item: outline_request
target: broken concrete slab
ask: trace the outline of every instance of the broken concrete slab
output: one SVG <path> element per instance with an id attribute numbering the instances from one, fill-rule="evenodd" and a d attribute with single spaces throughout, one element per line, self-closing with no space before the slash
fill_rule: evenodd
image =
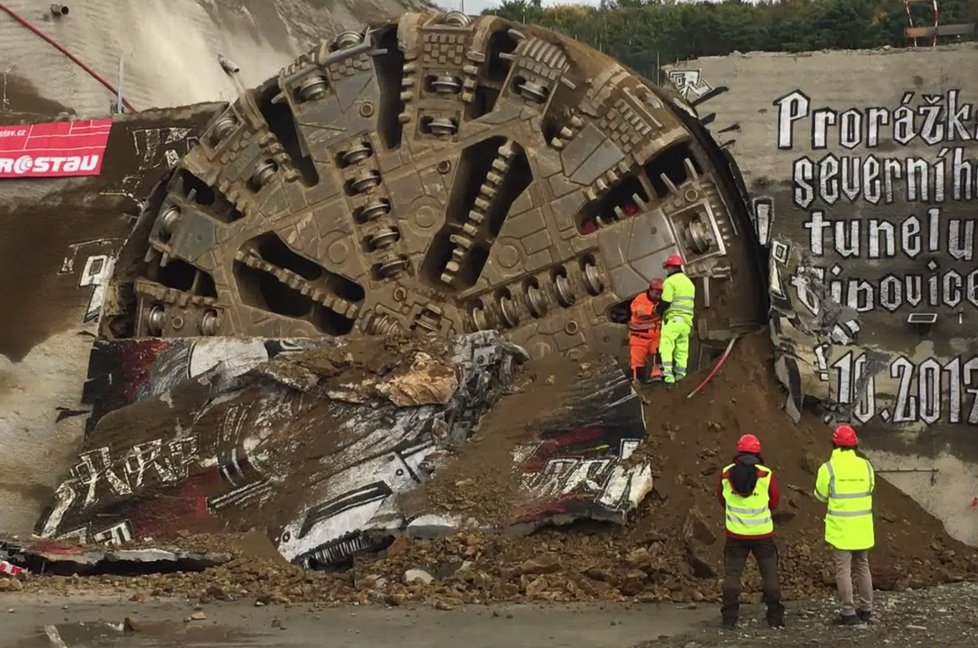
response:
<path id="1" fill-rule="evenodd" d="M 461 337 L 453 343 L 432 340 L 407 344 L 394 340 L 306 341 L 228 340 L 224 350 L 235 362 L 213 361 L 221 342 L 209 339 L 207 357 L 200 357 L 194 340 L 137 340 L 97 345 L 88 387 L 94 423 L 78 463 L 56 490 L 55 500 L 38 525 L 38 532 L 46 537 L 116 544 L 147 536 L 165 538 L 183 530 L 203 532 L 263 529 L 287 560 L 314 567 L 346 559 L 399 531 L 424 537 L 458 527 L 450 517 L 427 518 L 400 514 L 396 496 L 427 480 L 450 445 L 466 441 L 511 380 L 513 355 L 496 333 L 486 332 Z M 337 390 L 354 393 L 356 403 L 331 397 Z"/>
<path id="2" fill-rule="evenodd" d="M 649 463 L 625 464 L 646 435 L 641 402 L 626 376 L 611 358 L 593 358 L 583 365 L 565 358 L 564 377 L 544 406 L 507 400 L 500 406 L 508 415 L 506 426 L 527 431 L 510 450 L 501 450 L 505 471 L 516 474 L 512 515 L 498 520 L 461 501 L 458 506 L 405 508 L 402 497 L 452 464 L 498 400 L 515 398 L 513 365 L 525 355 L 491 331 L 459 337 L 454 343 L 349 338 L 344 340 L 237 340 L 226 343 L 227 360 L 217 358 L 222 343 L 210 339 L 203 352 L 185 340 L 140 340 L 102 345 L 92 354 L 103 362 L 93 369 L 90 384 L 95 424 L 77 464 L 56 492 L 55 501 L 37 527 L 42 536 L 82 543 L 123 543 L 139 537 L 167 538 L 180 531 L 204 532 L 261 529 L 288 561 L 314 568 L 348 560 L 353 554 L 385 546 L 392 536 L 436 539 L 466 528 L 507 527 L 519 533 L 579 519 L 624 521 L 652 486 Z M 493 466 L 475 465 L 476 472 L 456 482 L 455 488 L 480 488 L 480 471 L 496 470 Z M 108 376 L 98 376 L 98 366 L 110 367 Z"/>
<path id="3" fill-rule="evenodd" d="M 642 401 L 629 380 L 611 357 L 602 356 L 591 361 L 561 393 L 557 402 L 547 406 L 545 411 L 531 414 L 526 428 L 531 431 L 531 438 L 515 447 L 513 455 L 527 501 L 516 514 L 513 526 L 528 531 L 546 524 L 561 524 L 580 519 L 604 520 L 621 524 L 652 489 L 651 466 L 645 461 L 633 466 L 626 465 L 628 458 L 647 437 Z"/>
<path id="4" fill-rule="evenodd" d="M 154 547 L 130 549 L 117 549 L 78 545 L 41 540 L 30 540 L 26 541 L 10 538 L 0 538 L 0 555 L 6 555 L 8 560 L 16 566 L 33 572 L 49 574 L 79 575 L 105 573 L 128 574 L 142 574 L 160 572 L 180 572 L 200 571 L 229 562 L 232 558 L 231 554 L 219 552 L 193 552 L 173 547 Z"/>

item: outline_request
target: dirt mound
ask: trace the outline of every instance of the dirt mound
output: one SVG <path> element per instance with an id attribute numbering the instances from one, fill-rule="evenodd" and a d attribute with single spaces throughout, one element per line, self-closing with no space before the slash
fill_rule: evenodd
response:
<path id="1" fill-rule="evenodd" d="M 717 474 L 732 456 L 737 437 L 750 431 L 762 439 L 764 460 L 777 472 L 781 488 L 783 517 L 777 527 L 784 595 L 791 599 L 815 597 L 834 588 L 831 557 L 822 539 L 824 507 L 811 496 L 816 470 L 829 454 L 829 427 L 807 412 L 797 425 L 780 408 L 785 396 L 771 369 L 773 352 L 766 330 L 740 339 L 725 366 L 701 394 L 687 400 L 687 393 L 707 375 L 708 368 L 694 374 L 682 389 L 651 388 L 644 393 L 649 441 L 633 455 L 633 461 L 650 460 L 656 477 L 654 491 L 626 527 L 586 524 L 545 530 L 527 538 L 467 534 L 432 542 L 396 542 L 384 558 L 359 561 L 355 572 L 369 583 L 382 576 L 389 583 L 401 579 L 406 569 L 422 568 L 435 575 L 467 562 L 464 569 L 424 590 L 425 595 L 465 601 L 524 597 L 537 600 L 587 600 L 623 597 L 651 601 L 715 601 L 719 591 L 718 573 L 722 570 L 723 527 L 721 510 L 716 495 Z M 870 556 L 877 588 L 890 591 L 978 577 L 978 553 L 947 536 L 941 524 L 881 477 L 875 497 L 877 546 Z M 492 421 L 480 432 L 481 442 L 463 448 L 459 465 L 471 466 L 473 473 L 458 482 L 459 498 L 448 497 L 452 481 L 462 476 L 454 470 L 448 480 L 431 482 L 432 501 L 462 499 L 473 504 L 476 515 L 509 509 L 498 498 L 511 488 L 493 469 L 502 447 L 513 443 L 504 426 Z M 494 497 L 465 494 L 484 483 Z M 755 570 L 749 576 L 748 589 L 756 592 L 759 583 Z M 531 371 L 530 380 L 545 380 L 542 372 Z M 414 589 L 402 593 L 414 599 Z"/>
<path id="2" fill-rule="evenodd" d="M 104 577 L 89 586 L 139 589 L 136 598 L 182 594 L 205 601 L 225 597 L 253 597 L 258 602 L 341 604 L 356 601 L 395 605 L 418 600 L 446 609 L 456 605 L 505 600 L 569 601 L 622 600 L 695 602 L 717 600 L 722 562 L 723 533 L 721 509 L 715 495 L 717 474 L 730 457 L 738 435 L 751 431 L 761 437 L 765 460 L 778 474 L 786 520 L 778 525 L 783 590 L 787 599 L 812 598 L 827 594 L 834 585 L 830 556 L 822 540 L 823 507 L 810 496 L 817 468 L 829 452 L 828 427 L 808 414 L 796 426 L 779 408 L 784 396 L 771 370 L 771 346 L 765 332 L 741 339 L 723 369 L 700 395 L 687 400 L 686 393 L 704 378 L 707 370 L 696 373 L 681 390 L 649 389 L 644 395 L 650 440 L 633 456 L 651 461 L 656 475 L 655 488 L 626 526 L 591 523 L 545 529 L 528 537 L 468 531 L 434 541 L 399 539 L 378 555 L 357 557 L 352 569 L 331 573 L 313 573 L 250 556 L 244 544 L 236 561 L 200 574 L 160 575 L 128 579 Z M 881 478 L 875 496 L 877 546 L 870 557 L 878 589 L 893 590 L 977 578 L 978 553 L 947 536 L 939 522 Z M 467 476 L 455 470 L 430 492 L 434 503 L 447 496 L 456 481 L 474 516 L 512 509 L 504 495 L 513 490 L 509 476 L 493 476 L 502 448 L 512 443 L 513 432 L 497 422 L 482 429 L 480 441 L 462 447 L 458 465 L 470 468 Z M 198 550 L 228 545 L 220 536 L 188 538 L 182 544 Z M 27 587 L 78 587 L 77 579 L 42 579 Z M 472 485 L 486 484 L 493 497 L 466 496 Z M 757 592 L 757 571 L 750 568 L 747 591 Z M 548 376 L 531 370 L 529 379 L 547 384 Z M 409 570 L 424 570 L 419 580 L 407 583 Z M 525 407 L 532 390 L 525 388 L 518 401 Z"/>

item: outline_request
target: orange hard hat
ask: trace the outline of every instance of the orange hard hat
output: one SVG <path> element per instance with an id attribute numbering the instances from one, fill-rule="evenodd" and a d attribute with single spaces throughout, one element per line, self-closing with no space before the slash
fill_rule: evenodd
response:
<path id="1" fill-rule="evenodd" d="M 756 454 L 760 453 L 761 449 L 761 445 L 759 440 L 754 434 L 746 434 L 741 436 L 737 444 L 737 451 L 742 452 Z"/>
<path id="2" fill-rule="evenodd" d="M 683 264 L 681 256 L 677 254 L 674 254 L 669 256 L 663 264 L 663 268 L 676 267 L 682 267 Z"/>
<path id="3" fill-rule="evenodd" d="M 850 425 L 839 425 L 834 431 L 832 439 L 834 444 L 841 447 L 854 447 L 858 445 L 858 439 L 855 431 Z"/>
<path id="4" fill-rule="evenodd" d="M 649 281 L 649 289 L 653 291 L 662 291 L 664 283 L 661 278 L 655 278 Z"/>

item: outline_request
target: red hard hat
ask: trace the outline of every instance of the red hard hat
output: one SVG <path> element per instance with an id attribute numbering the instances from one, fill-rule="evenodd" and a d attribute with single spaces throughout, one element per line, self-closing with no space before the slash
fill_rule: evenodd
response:
<path id="1" fill-rule="evenodd" d="M 755 454 L 761 453 L 761 445 L 759 440 L 754 434 L 746 434 L 741 436 L 737 444 L 737 451 Z"/>
<path id="2" fill-rule="evenodd" d="M 649 289 L 653 291 L 662 291 L 664 283 L 661 278 L 656 278 L 649 281 Z"/>
<path id="3" fill-rule="evenodd" d="M 663 264 L 663 268 L 674 267 L 682 267 L 683 264 L 681 256 L 677 254 L 674 254 L 669 256 Z"/>
<path id="4" fill-rule="evenodd" d="M 838 446 L 843 447 L 854 447 L 858 445 L 858 439 L 855 431 L 850 425 L 839 425 L 835 430 L 833 434 L 833 443 Z"/>

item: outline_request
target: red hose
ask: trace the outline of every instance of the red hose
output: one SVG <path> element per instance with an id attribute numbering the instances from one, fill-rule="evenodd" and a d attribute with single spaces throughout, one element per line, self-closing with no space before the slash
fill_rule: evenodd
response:
<path id="1" fill-rule="evenodd" d="M 737 337 L 733 337 L 730 341 L 725 351 L 712 370 L 702 383 L 695 388 L 686 398 L 689 399 L 703 389 L 716 374 L 726 361 L 732 349 Z"/>
<path id="2" fill-rule="evenodd" d="M 114 95 L 119 96 L 118 90 L 108 81 L 98 73 L 75 56 L 59 43 L 36 27 L 2 2 L 0 2 L 0 10 L 5 12 L 22 25 L 57 49 L 85 71 L 106 88 L 111 91 Z M 121 100 L 124 106 L 131 111 L 136 110 L 124 96 Z"/>

